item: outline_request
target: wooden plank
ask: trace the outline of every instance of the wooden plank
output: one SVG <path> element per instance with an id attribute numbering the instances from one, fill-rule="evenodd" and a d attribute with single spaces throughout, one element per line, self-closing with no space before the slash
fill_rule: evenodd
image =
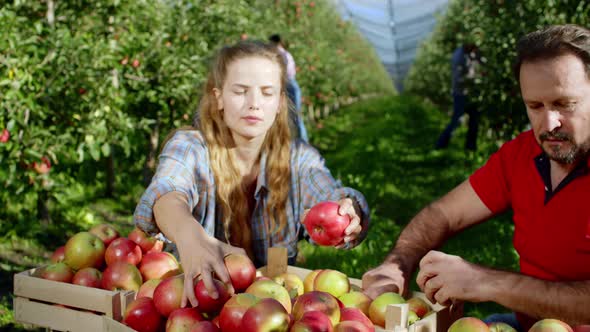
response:
<path id="1" fill-rule="evenodd" d="M 125 325 L 106 316 L 103 316 L 103 326 L 102 331 L 105 332 L 136 332 L 133 329 Z"/>
<path id="2" fill-rule="evenodd" d="M 15 320 L 20 323 L 33 324 L 37 326 L 47 327 L 53 330 L 78 332 L 99 331 L 102 329 L 103 321 L 103 316 L 95 314 L 38 302 L 19 297 L 14 297 L 14 306 Z"/>
<path id="3" fill-rule="evenodd" d="M 268 277 L 272 278 L 283 273 L 287 273 L 288 261 L 288 255 L 287 248 L 281 247 L 273 247 L 268 249 L 267 261 L 268 263 L 266 272 Z"/>
<path id="4" fill-rule="evenodd" d="M 14 275 L 14 294 L 17 296 L 53 303 L 57 303 L 73 307 L 104 313 L 116 319 L 120 319 L 121 311 L 121 307 L 120 292 L 110 291 L 66 283 L 53 281 L 35 277 L 37 273 L 38 269 L 32 269 Z"/>

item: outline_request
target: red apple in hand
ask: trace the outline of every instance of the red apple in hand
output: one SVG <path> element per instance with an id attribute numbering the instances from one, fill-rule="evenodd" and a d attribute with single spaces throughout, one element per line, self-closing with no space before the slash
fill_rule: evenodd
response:
<path id="1" fill-rule="evenodd" d="M 103 241 L 95 235 L 88 232 L 80 232 L 71 237 L 67 242 L 65 246 L 65 253 L 64 262 L 74 270 L 78 270 L 87 267 L 93 267 L 100 268 L 104 261 L 105 247 Z"/>
<path id="2" fill-rule="evenodd" d="M 304 225 L 312 240 L 319 245 L 326 246 L 334 246 L 343 242 L 345 236 L 344 232 L 346 228 L 350 223 L 350 217 L 347 215 L 340 215 L 338 212 L 339 206 L 337 202 L 326 201 L 317 204 L 309 210 L 303 222 Z"/>
<path id="3" fill-rule="evenodd" d="M 62 262 L 57 262 L 59 263 L 54 263 L 47 266 L 42 269 L 40 276 L 44 279 L 62 282 L 70 283 L 74 275 L 73 272 L 69 266 Z"/>
<path id="4" fill-rule="evenodd" d="M 108 246 L 113 241 L 117 238 L 119 237 L 119 233 L 117 231 L 112 225 L 106 224 L 102 224 L 92 227 L 89 231 L 89 232 L 97 236 L 104 242 L 105 246 Z"/>
<path id="5" fill-rule="evenodd" d="M 129 304 L 125 311 L 123 322 L 128 326 L 137 331 L 142 332 L 157 332 L 163 330 L 164 326 L 164 319 L 158 312 L 151 298 L 143 297 L 135 300 Z"/>
<path id="6" fill-rule="evenodd" d="M 51 262 L 56 263 L 61 262 L 64 260 L 65 256 L 65 246 L 60 246 L 54 251 L 51 257 Z"/>
<path id="7" fill-rule="evenodd" d="M 248 256 L 243 255 L 239 254 L 231 254 L 226 256 L 224 260 L 226 266 L 231 280 L 232 285 L 236 292 L 242 292 L 248 288 L 253 282 L 256 276 L 256 269 L 254 265 Z"/>
<path id="8" fill-rule="evenodd" d="M 111 265 L 115 263 L 115 262 L 124 261 L 131 264 L 136 265 L 141 261 L 142 257 L 142 252 L 140 247 L 134 242 L 126 238 L 116 238 L 107 248 L 105 254 L 105 258 L 107 265 Z"/>
<path id="9" fill-rule="evenodd" d="M 88 267 L 78 271 L 74 276 L 71 283 L 83 286 L 97 288 L 101 288 L 102 280 L 102 273 L 97 269 L 92 267 Z"/>
<path id="10" fill-rule="evenodd" d="M 230 298 L 231 296 L 226 285 L 222 282 L 216 279 L 213 279 L 213 282 L 218 294 L 217 299 L 212 298 L 205 287 L 203 280 L 201 280 L 195 285 L 194 290 L 196 298 L 198 302 L 198 307 L 202 312 L 209 313 L 213 313 L 219 311 L 223 306 Z"/>
<path id="11" fill-rule="evenodd" d="M 107 267 L 103 273 L 102 284 L 102 288 L 108 290 L 129 290 L 138 291 L 142 283 L 142 279 L 141 274 L 135 265 L 127 263 L 128 262 L 119 261 Z"/>

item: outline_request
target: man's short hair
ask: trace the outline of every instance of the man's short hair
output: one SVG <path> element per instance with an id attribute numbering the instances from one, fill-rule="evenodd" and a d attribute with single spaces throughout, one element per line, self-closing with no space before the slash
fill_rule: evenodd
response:
<path id="1" fill-rule="evenodd" d="M 564 25 L 554 25 L 530 33 L 521 38 L 518 42 L 516 48 L 517 54 L 513 69 L 517 80 L 519 82 L 521 65 L 525 62 L 542 60 L 554 58 L 566 54 L 573 54 L 583 61 L 586 68 L 586 73 L 590 78 L 590 30 L 581 26 L 570 24 Z"/>

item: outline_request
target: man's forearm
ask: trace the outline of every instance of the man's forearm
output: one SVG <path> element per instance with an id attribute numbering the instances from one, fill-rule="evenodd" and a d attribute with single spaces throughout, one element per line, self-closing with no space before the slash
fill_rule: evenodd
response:
<path id="1" fill-rule="evenodd" d="M 395 262 L 401 265 L 410 273 L 414 271 L 422 257 L 429 251 L 438 247 L 448 238 L 450 231 L 448 218 L 439 207 L 437 202 L 433 202 L 427 206 L 416 215 L 405 228 L 400 235 L 393 250 L 386 259 L 386 261 Z"/>
<path id="2" fill-rule="evenodd" d="M 576 325 L 581 324 L 590 324 L 590 281 L 564 282 L 558 282 L 546 281 L 516 273 L 494 270 L 490 270 L 489 280 L 484 287 L 490 301 L 498 303 L 515 311 L 521 312 L 533 317 L 547 318 L 548 317 L 560 319 L 570 324 Z"/>

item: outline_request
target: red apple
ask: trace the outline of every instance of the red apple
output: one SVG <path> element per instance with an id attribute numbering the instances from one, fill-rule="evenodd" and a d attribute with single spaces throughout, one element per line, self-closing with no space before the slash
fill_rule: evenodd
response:
<path id="1" fill-rule="evenodd" d="M 146 281 L 140 286 L 140 287 L 136 295 L 136 298 L 145 297 L 153 298 L 153 294 L 155 290 L 155 288 L 159 285 L 162 280 L 160 279 L 151 279 Z"/>
<path id="2" fill-rule="evenodd" d="M 573 326 L 573 332 L 590 332 L 590 325 L 576 325 L 578 326 Z"/>
<path id="3" fill-rule="evenodd" d="M 105 247 L 103 241 L 95 235 L 88 232 L 80 232 L 71 237 L 67 242 L 65 246 L 65 251 L 64 262 L 74 270 L 78 270 L 87 267 L 93 267 L 100 268 L 104 261 Z"/>
<path id="4" fill-rule="evenodd" d="M 248 288 L 253 282 L 256 276 L 256 269 L 254 265 L 248 256 L 243 255 L 239 254 L 230 254 L 224 258 L 225 265 L 227 268 L 231 281 L 232 285 L 236 292 L 242 292 Z"/>
<path id="5" fill-rule="evenodd" d="M 235 295 L 225 303 L 219 315 L 219 326 L 223 332 L 241 332 L 241 324 L 243 316 L 249 308 L 260 301 L 260 299 L 254 295 L 247 293 L 241 293 Z"/>
<path id="6" fill-rule="evenodd" d="M 10 138 L 10 131 L 9 133 L 8 129 L 3 129 L 2 133 L 0 137 L 0 143 L 7 143 Z"/>
<path id="7" fill-rule="evenodd" d="M 141 262 L 142 256 L 142 252 L 140 247 L 134 242 L 126 238 L 118 238 L 113 241 L 110 244 L 107 248 L 105 254 L 105 258 L 107 265 L 111 265 L 115 263 L 115 262 L 124 261 L 131 264 L 136 265 Z"/>
<path id="8" fill-rule="evenodd" d="M 325 269 L 319 273 L 316 277 L 314 281 L 314 290 L 321 291 L 329 293 L 335 297 L 338 297 L 347 293 L 350 291 L 350 282 L 347 276 L 343 273 L 339 271 L 329 269 Z"/>
<path id="9" fill-rule="evenodd" d="M 160 246 L 164 243 L 161 241 L 159 241 L 155 238 L 148 235 L 139 228 L 136 227 L 129 233 L 128 238 L 140 246 L 143 253 L 147 253 L 149 251 L 159 242 Z M 160 250 L 161 252 L 161 247 Z"/>
<path id="10" fill-rule="evenodd" d="M 128 326 L 137 331 L 142 332 L 156 332 L 161 331 L 164 327 L 164 319 L 157 310 L 152 299 L 146 297 L 142 297 L 135 300 L 128 305 L 125 311 L 123 322 Z"/>
<path id="11" fill-rule="evenodd" d="M 471 317 L 464 317 L 457 320 L 449 327 L 448 332 L 489 332 L 488 326 L 481 320 L 477 318 Z M 555 331 L 553 330 L 547 330 L 550 331 Z"/>
<path id="12" fill-rule="evenodd" d="M 54 251 L 51 257 L 51 262 L 56 263 L 64 261 L 65 255 L 65 246 L 60 246 Z"/>
<path id="13" fill-rule="evenodd" d="M 144 280 L 157 279 L 164 279 L 181 273 L 179 263 L 173 255 L 167 252 L 148 252 L 142 259 L 139 268 Z"/>
<path id="14" fill-rule="evenodd" d="M 344 308 L 340 310 L 341 315 L 340 316 L 340 320 L 341 322 L 346 321 L 356 321 L 360 322 L 366 326 L 369 330 L 374 330 L 374 325 L 371 321 L 360 309 L 356 308 Z"/>
<path id="15" fill-rule="evenodd" d="M 261 300 L 256 304 L 255 304 L 246 311 L 242 319 L 242 332 L 287 332 L 290 324 L 290 316 L 281 303 L 274 299 L 270 298 L 266 298 Z"/>
<path id="16" fill-rule="evenodd" d="M 346 228 L 350 223 L 350 217 L 347 215 L 340 215 L 338 212 L 339 206 L 337 202 L 326 201 L 317 204 L 309 210 L 303 222 L 304 225 L 312 240 L 319 245 L 326 246 L 334 246 L 343 242 L 345 236 L 344 232 Z"/>
<path id="17" fill-rule="evenodd" d="M 321 311 L 329 317 L 333 326 L 337 324 L 340 320 L 340 309 L 337 300 L 329 293 L 318 291 L 311 291 L 313 292 L 306 293 L 298 297 L 295 301 L 293 309 L 293 316 L 296 321 L 300 319 L 307 311 Z"/>
<path id="18" fill-rule="evenodd" d="M 355 291 L 351 291 L 351 292 L 341 295 L 338 299 L 342 302 L 345 307 L 350 308 L 357 308 L 361 310 L 364 314 L 368 316 L 369 312 L 369 307 L 372 300 L 365 294 L 361 292 Z"/>
<path id="19" fill-rule="evenodd" d="M 92 267 L 88 267 L 80 270 L 73 276 L 72 283 L 83 286 L 97 288 L 101 288 L 102 282 L 102 273 L 97 269 Z"/>
<path id="20" fill-rule="evenodd" d="M 291 312 L 291 299 L 287 290 L 283 287 L 275 282 L 271 280 L 261 280 L 255 282 L 247 288 L 246 292 L 254 295 L 261 299 L 266 298 L 272 298 L 280 302 L 284 306 L 285 310 L 289 313 Z"/>
<path id="21" fill-rule="evenodd" d="M 375 331 L 374 327 L 373 329 L 369 328 L 365 325 L 360 322 L 356 321 L 342 321 L 334 327 L 334 332 L 373 332 Z"/>
<path id="22" fill-rule="evenodd" d="M 201 321 L 205 320 L 199 311 L 196 307 L 188 308 L 180 308 L 176 309 L 170 313 L 166 322 L 166 332 L 188 332 L 192 326 Z"/>
<path id="23" fill-rule="evenodd" d="M 209 313 L 213 313 L 219 311 L 228 300 L 230 299 L 231 295 L 226 285 L 222 282 L 216 279 L 213 279 L 214 287 L 216 288 L 218 295 L 217 299 L 212 298 L 205 287 L 203 280 L 201 280 L 195 285 L 194 290 L 195 294 L 198 304 L 199 309 L 203 312 Z"/>
<path id="24" fill-rule="evenodd" d="M 318 270 L 314 270 L 307 274 L 307 275 L 304 279 L 304 293 L 306 293 L 310 292 L 314 290 L 314 285 L 315 279 L 320 272 L 324 270 L 321 269 L 316 269 Z"/>
<path id="25" fill-rule="evenodd" d="M 369 317 L 372 322 L 376 325 L 383 327 L 385 326 L 385 317 L 387 306 L 391 304 L 401 304 L 406 302 L 404 298 L 400 294 L 392 292 L 387 292 L 380 295 L 371 302 L 369 309 Z"/>
<path id="26" fill-rule="evenodd" d="M 324 313 L 320 311 L 309 311 L 304 313 L 302 317 L 297 321 L 294 324 L 290 330 L 290 332 L 333 332 L 333 326 L 329 317 Z"/>
<path id="27" fill-rule="evenodd" d="M 213 323 L 209 321 L 201 321 L 193 325 L 189 332 L 220 332 L 220 329 Z"/>
<path id="28" fill-rule="evenodd" d="M 560 320 L 554 319 L 543 319 L 536 322 L 529 330 L 529 332 L 573 332 L 573 329 L 566 323 Z"/>
<path id="29" fill-rule="evenodd" d="M 103 271 L 102 284 L 102 288 L 108 290 L 132 290 L 137 292 L 142 284 L 142 279 L 141 274 L 135 265 L 120 261 L 109 266 Z"/>
<path id="30" fill-rule="evenodd" d="M 184 289 L 184 279 L 180 276 L 174 276 L 162 280 L 153 292 L 153 298 L 157 309 L 163 316 L 168 317 L 172 311 L 181 307 L 181 302 Z"/>
<path id="31" fill-rule="evenodd" d="M 62 262 L 57 262 L 59 263 L 54 263 L 44 267 L 41 271 L 40 277 L 44 279 L 56 281 L 61 282 L 70 283 L 74 275 L 73 271 L 69 266 Z"/>
<path id="32" fill-rule="evenodd" d="M 430 307 L 428 303 L 424 300 L 420 298 L 415 297 L 411 298 L 407 301 L 407 302 L 409 306 L 409 310 L 414 312 L 420 318 L 424 317 L 430 310 Z"/>
<path id="33" fill-rule="evenodd" d="M 97 236 L 104 242 L 105 246 L 109 247 L 108 246 L 111 242 L 119 237 L 119 233 L 118 232 L 112 225 L 106 224 L 101 224 L 93 227 L 89 230 L 89 232 Z"/>

